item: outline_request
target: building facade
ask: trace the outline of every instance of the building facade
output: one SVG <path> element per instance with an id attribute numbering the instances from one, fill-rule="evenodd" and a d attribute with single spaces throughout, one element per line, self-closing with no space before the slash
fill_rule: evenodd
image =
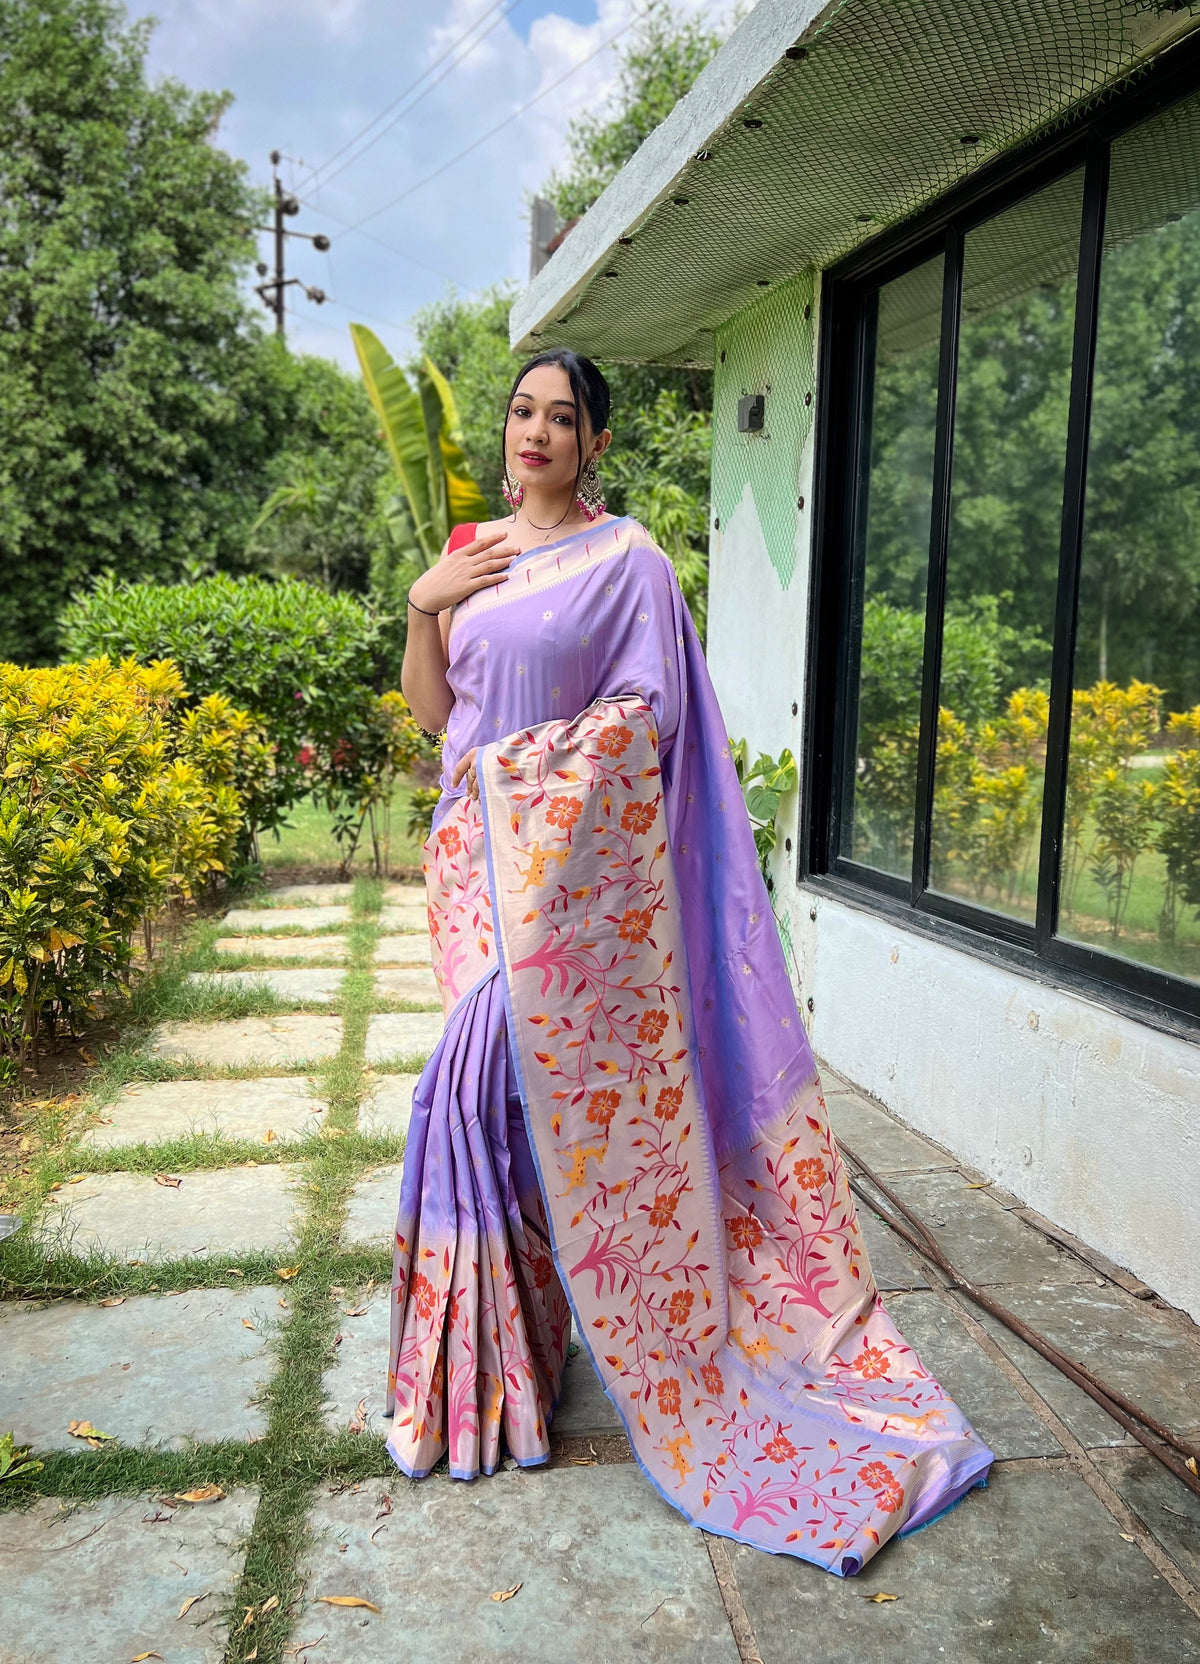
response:
<path id="1" fill-rule="evenodd" d="M 800 760 L 801 789 L 781 810 L 772 893 L 817 1055 L 970 1164 L 1200 1318 L 1200 464 L 1200 34 L 1200 8 L 1187 4 L 761 0 L 691 91 L 555 253 L 514 309 L 514 345 L 568 344 L 602 359 L 712 366 L 714 430 L 708 658 L 731 735 Z"/>

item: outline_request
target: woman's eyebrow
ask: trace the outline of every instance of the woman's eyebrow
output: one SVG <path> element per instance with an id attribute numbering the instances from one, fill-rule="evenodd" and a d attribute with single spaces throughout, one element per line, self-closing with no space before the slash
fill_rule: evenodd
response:
<path id="1" fill-rule="evenodd" d="M 570 409 L 575 409 L 575 404 L 574 400 L 558 399 L 550 401 L 550 406 L 561 405 Z M 523 398 L 530 402 L 534 402 L 533 396 L 519 390 L 513 396 L 514 403 L 517 398 Z"/>

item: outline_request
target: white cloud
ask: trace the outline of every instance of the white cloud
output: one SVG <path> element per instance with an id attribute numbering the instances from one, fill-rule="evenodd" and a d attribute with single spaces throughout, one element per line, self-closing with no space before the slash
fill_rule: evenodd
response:
<path id="1" fill-rule="evenodd" d="M 218 142 L 245 160 L 258 183 L 269 183 L 268 151 L 277 147 L 286 152 L 285 183 L 300 190 L 306 210 L 290 224 L 299 231 L 325 230 L 335 245 L 327 257 L 296 240 L 289 246 L 289 271 L 325 289 L 335 302 L 318 311 L 294 291 L 288 332 L 295 347 L 354 363 L 346 325 L 353 316 L 371 324 L 395 352 L 412 350 L 411 314 L 443 294 L 448 279 L 465 293 L 511 277 L 524 282 L 528 267 L 527 199 L 563 159 L 570 118 L 607 100 L 614 86 L 613 49 L 592 53 L 633 19 L 634 0 L 558 0 L 557 9 L 536 10 L 546 0 L 523 0 L 425 96 L 402 100 L 399 119 L 351 165 L 339 170 L 343 156 L 313 182 L 310 169 L 334 155 L 489 10 L 489 0 L 399 0 L 132 0 L 132 12 L 153 12 L 162 20 L 152 42 L 150 66 L 198 87 L 226 87 L 235 97 Z M 428 185 L 420 184 L 452 157 L 502 122 L 496 134 Z M 368 230 L 391 249 L 337 223 L 354 225 L 415 186 L 395 208 L 370 219 Z M 691 0 L 705 14 L 725 16 L 729 0 Z M 515 119 L 504 120 L 534 98 L 539 101 Z M 584 66 L 553 87 L 575 65 Z"/>

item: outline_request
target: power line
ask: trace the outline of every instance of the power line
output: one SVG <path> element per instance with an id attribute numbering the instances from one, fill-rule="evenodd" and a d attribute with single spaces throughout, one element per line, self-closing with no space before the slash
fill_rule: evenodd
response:
<path id="1" fill-rule="evenodd" d="M 385 241 L 372 232 L 362 231 L 328 209 L 317 207 L 313 202 L 304 203 L 310 210 L 349 230 L 354 230 L 383 249 L 415 265 L 448 283 L 454 283 L 455 279 L 448 274 L 434 267 L 403 250 Z"/>
<path id="2" fill-rule="evenodd" d="M 389 104 L 323 163 L 310 169 L 300 184 L 306 188 L 359 142 L 367 133 L 407 99 L 433 71 L 446 62 L 493 13 L 499 13 L 482 33 L 468 44 L 462 55 L 449 64 L 444 73 L 424 87 L 406 108 L 399 109 L 393 119 L 372 136 L 368 142 L 332 173 L 318 182 L 323 186 L 355 162 L 470 54 L 515 8 L 522 0 L 496 0 L 493 4 L 451 42 L 445 51 L 408 84 Z"/>
<path id="3" fill-rule="evenodd" d="M 588 55 L 486 132 L 431 173 L 407 188 L 397 196 L 346 229 L 351 232 L 361 232 L 363 227 L 439 177 L 529 110 L 612 45 L 639 19 L 640 13 L 635 13 L 628 22 Z"/>

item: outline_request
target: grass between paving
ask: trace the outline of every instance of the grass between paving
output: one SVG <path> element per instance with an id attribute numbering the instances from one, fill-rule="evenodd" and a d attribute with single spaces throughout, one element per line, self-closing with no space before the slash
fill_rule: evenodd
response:
<path id="1" fill-rule="evenodd" d="M 362 1058 L 370 1013 L 398 1006 L 374 997 L 372 963 L 383 885 L 364 878 L 356 882 L 343 990 L 333 1010 L 343 1017 L 343 1045 L 335 1057 L 311 1067 L 202 1071 L 206 1076 L 312 1074 L 315 1095 L 330 1105 L 318 1133 L 268 1145 L 204 1134 L 107 1150 L 81 1148 L 77 1135 L 132 1081 L 196 1078 L 197 1070 L 151 1058 L 145 1048 L 155 1023 L 181 1017 L 211 1020 L 291 1009 L 255 992 L 213 995 L 186 982 L 187 972 L 211 962 L 215 927 L 202 923 L 139 988 L 132 1002 L 130 1031 L 97 1072 L 83 1117 L 77 1105 L 43 1107 L 50 1146 L 32 1162 L 19 1208 L 29 1217 L 77 1175 L 119 1171 L 179 1174 L 248 1163 L 297 1162 L 303 1167 L 303 1208 L 297 1245 L 285 1255 L 250 1252 L 138 1265 L 39 1244 L 27 1228 L 0 1247 L 0 1297 L 26 1300 L 89 1299 L 217 1287 L 277 1290 L 279 1321 L 273 1327 L 274 1373 L 264 1392 L 267 1428 L 259 1440 L 204 1443 L 184 1452 L 140 1450 L 113 1444 L 96 1451 L 49 1452 L 31 1481 L 0 1488 L 0 1508 L 19 1506 L 40 1495 L 80 1503 L 115 1494 L 149 1493 L 166 1498 L 201 1485 L 259 1489 L 259 1503 L 238 1588 L 227 1611 L 226 1664 L 280 1664 L 301 1593 L 300 1562 L 310 1540 L 307 1520 L 316 1489 L 323 1483 L 353 1484 L 374 1476 L 400 1481 L 378 1435 L 328 1430 L 323 1419 L 322 1376 L 335 1360 L 339 1316 L 369 1288 L 390 1283 L 391 1250 L 343 1246 L 340 1237 L 350 1192 L 365 1169 L 401 1159 L 404 1140 L 357 1131 L 357 1112 L 371 1080 Z"/>

